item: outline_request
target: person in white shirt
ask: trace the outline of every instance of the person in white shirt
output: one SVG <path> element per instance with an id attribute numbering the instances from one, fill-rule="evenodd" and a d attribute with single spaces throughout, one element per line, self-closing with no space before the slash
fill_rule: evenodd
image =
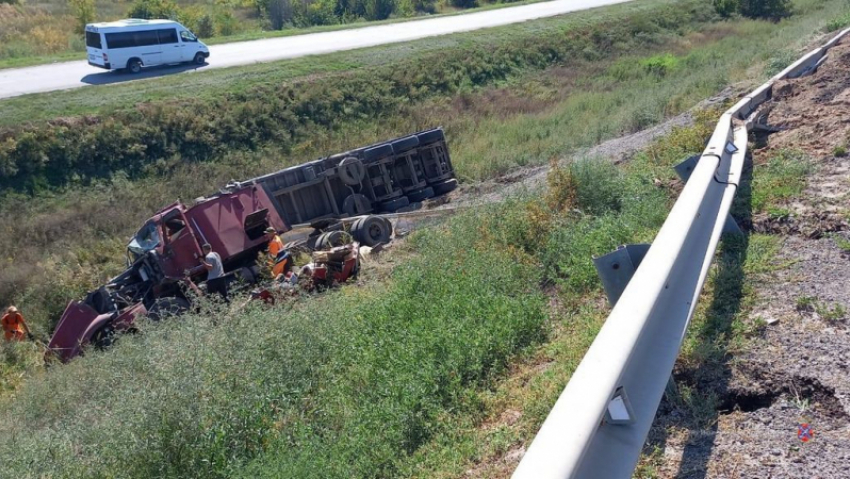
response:
<path id="1" fill-rule="evenodd" d="M 228 289 L 227 281 L 224 275 L 222 260 L 219 254 L 213 251 L 210 244 L 203 244 L 204 258 L 201 260 L 203 265 L 208 271 L 207 282 L 207 290 L 209 294 L 218 293 L 228 305 L 229 304 Z"/>

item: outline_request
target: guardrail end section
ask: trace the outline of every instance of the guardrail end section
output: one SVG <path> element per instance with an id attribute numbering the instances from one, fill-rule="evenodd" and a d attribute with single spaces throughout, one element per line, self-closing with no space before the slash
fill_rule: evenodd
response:
<path id="1" fill-rule="evenodd" d="M 650 244 L 633 244 L 620 246 L 617 250 L 602 256 L 593 259 L 594 265 L 601 280 L 610 304 L 612 308 L 617 302 L 649 249 Z"/>

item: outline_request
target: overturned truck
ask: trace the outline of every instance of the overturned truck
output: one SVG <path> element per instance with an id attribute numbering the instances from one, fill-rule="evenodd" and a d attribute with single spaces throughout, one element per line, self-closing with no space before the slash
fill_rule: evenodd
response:
<path id="1" fill-rule="evenodd" d="M 67 361 L 80 354 L 87 344 L 103 347 L 110 345 L 116 333 L 133 329 L 137 318 L 145 316 L 155 320 L 184 312 L 191 307 L 191 291 L 200 292 L 208 274 L 201 264 L 203 244 L 209 244 L 221 257 L 228 281 L 256 282 L 260 275 L 257 261 L 271 238 L 264 232 L 270 227 L 279 233 L 287 232 L 294 226 L 312 226 L 307 245 L 320 249 L 334 247 L 344 229 L 359 243 L 372 246 L 390 241 L 392 224 L 379 214 L 397 212 L 429 198 L 447 193 L 457 186 L 443 130 L 438 128 L 319 159 L 249 180 L 231 182 L 215 194 L 197 199 L 190 207 L 178 201 L 156 212 L 131 239 L 127 248 L 127 270 L 92 292 L 82 300 L 69 302 L 49 343 L 48 355 Z"/>

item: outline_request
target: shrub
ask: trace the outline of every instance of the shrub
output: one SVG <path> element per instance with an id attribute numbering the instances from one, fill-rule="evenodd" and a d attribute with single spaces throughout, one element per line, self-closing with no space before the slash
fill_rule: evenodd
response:
<path id="1" fill-rule="evenodd" d="M 201 38 L 209 38 L 215 36 L 215 25 L 212 17 L 210 13 L 205 13 L 199 17 L 197 21 L 193 30 L 195 34 Z"/>
<path id="2" fill-rule="evenodd" d="M 777 20 L 791 15 L 793 7 L 791 0 L 713 0 L 713 5 L 716 12 L 723 16 L 727 17 L 737 12 L 746 17 L 756 19 L 766 19 Z"/>
<path id="3" fill-rule="evenodd" d="M 451 5 L 458 8 L 473 8 L 478 6 L 478 0 L 450 0 Z"/>
<path id="4" fill-rule="evenodd" d="M 387 19 L 395 10 L 395 0 L 363 0 L 365 13 L 364 17 L 368 20 L 380 20 Z"/>
<path id="5" fill-rule="evenodd" d="M 131 18 L 148 19 L 176 19 L 180 13 L 180 9 L 173 0 L 136 0 L 129 10 L 127 15 Z"/>
<path id="6" fill-rule="evenodd" d="M 793 6 L 791 0 L 740 0 L 740 13 L 749 18 L 780 19 L 791 15 Z"/>
<path id="7" fill-rule="evenodd" d="M 239 23 L 230 11 L 221 11 L 216 14 L 215 21 L 218 34 L 222 36 L 228 36 L 235 33 Z"/>
<path id="8" fill-rule="evenodd" d="M 672 54 L 667 53 L 660 55 L 656 55 L 641 61 L 641 64 L 647 72 L 661 77 L 666 76 L 669 72 L 673 70 L 678 66 L 679 60 Z"/>
<path id="9" fill-rule="evenodd" d="M 850 25 L 850 11 L 840 16 L 835 17 L 828 21 L 825 27 L 827 32 L 832 32 L 840 30 Z"/>
<path id="10" fill-rule="evenodd" d="M 290 0 L 268 0 L 265 4 L 266 15 L 273 30 L 281 30 L 285 24 L 292 21 L 293 11 Z"/>
<path id="11" fill-rule="evenodd" d="M 69 5 L 76 20 L 77 20 L 76 31 L 78 33 L 84 33 L 86 25 L 94 21 L 96 9 L 94 0 L 69 0 Z"/>
<path id="12" fill-rule="evenodd" d="M 722 16 L 727 18 L 733 15 L 738 12 L 739 6 L 739 0 L 713 0 L 714 7 L 718 14 Z"/>

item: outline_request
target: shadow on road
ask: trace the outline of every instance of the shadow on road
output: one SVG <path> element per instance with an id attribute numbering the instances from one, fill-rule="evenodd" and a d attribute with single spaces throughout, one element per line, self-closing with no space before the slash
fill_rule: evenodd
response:
<path id="1" fill-rule="evenodd" d="M 167 76 L 182 73 L 188 71 L 202 69 L 209 65 L 207 64 L 199 65 L 192 63 L 186 64 L 164 65 L 159 66 L 143 68 L 141 72 L 137 74 L 132 74 L 123 70 L 104 71 L 100 73 L 93 73 L 85 76 L 80 80 L 84 83 L 91 85 L 101 85 L 119 83 L 136 80 L 143 79 Z"/>

